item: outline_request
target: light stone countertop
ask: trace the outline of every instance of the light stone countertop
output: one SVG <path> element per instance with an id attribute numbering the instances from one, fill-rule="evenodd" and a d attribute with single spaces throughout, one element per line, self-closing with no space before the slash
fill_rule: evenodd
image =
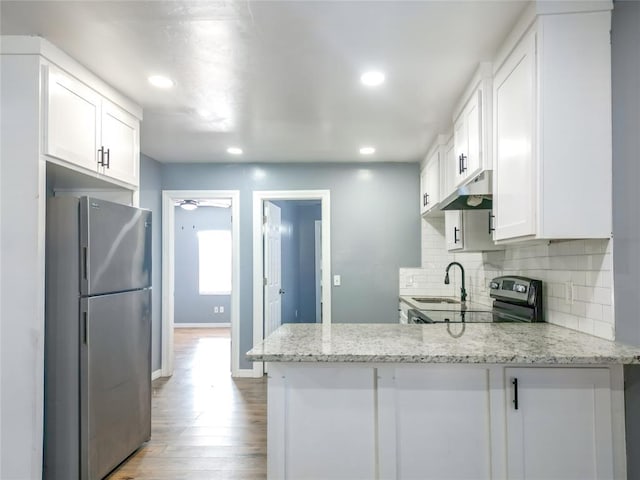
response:
<path id="1" fill-rule="evenodd" d="M 550 324 L 482 323 L 456 324 L 405 325 L 396 324 L 285 324 L 245 355 L 252 361 L 285 362 L 359 362 L 382 363 L 476 363 L 499 364 L 586 364 L 593 365 L 640 364 L 640 349 Z"/>

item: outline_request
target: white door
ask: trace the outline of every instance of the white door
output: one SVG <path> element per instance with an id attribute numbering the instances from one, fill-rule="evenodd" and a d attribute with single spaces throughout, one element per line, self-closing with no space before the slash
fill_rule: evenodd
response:
<path id="1" fill-rule="evenodd" d="M 264 336 L 265 338 L 275 331 L 281 324 L 281 307 L 282 303 L 281 296 L 284 292 L 282 289 L 281 268 L 281 208 L 270 202 L 264 201 L 264 274 L 265 278 L 264 287 Z"/>
<path id="2" fill-rule="evenodd" d="M 610 372 L 605 368 L 507 368 L 505 372 L 511 391 L 507 408 L 507 459 L 509 479 L 566 480 L 614 479 L 611 416 Z M 513 382 L 517 379 L 517 387 Z"/>
<path id="3" fill-rule="evenodd" d="M 523 40 L 496 74 L 494 81 L 495 115 L 495 137 L 494 196 L 493 202 L 495 218 L 495 228 L 494 239 L 500 240 L 535 234 L 536 173 L 533 146 L 534 133 L 535 67 L 535 35 L 531 35 Z"/>
<path id="4" fill-rule="evenodd" d="M 315 231 L 315 284 L 316 306 L 316 323 L 322 323 L 322 234 L 321 236 L 322 228 L 322 220 L 316 220 L 314 225 Z"/>

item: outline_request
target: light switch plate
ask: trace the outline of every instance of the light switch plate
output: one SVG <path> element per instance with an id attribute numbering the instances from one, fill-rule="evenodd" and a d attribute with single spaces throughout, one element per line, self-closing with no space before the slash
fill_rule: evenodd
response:
<path id="1" fill-rule="evenodd" d="M 335 286 L 341 286 L 341 276 L 339 275 L 334 275 L 333 280 L 334 287 Z"/>

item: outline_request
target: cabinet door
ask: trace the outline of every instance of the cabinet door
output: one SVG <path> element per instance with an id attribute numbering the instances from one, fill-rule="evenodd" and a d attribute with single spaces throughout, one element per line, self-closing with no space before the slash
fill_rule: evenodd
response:
<path id="1" fill-rule="evenodd" d="M 534 136 L 535 94 L 535 35 L 532 33 L 523 40 L 496 74 L 494 81 L 495 115 L 495 142 L 494 187 L 495 240 L 501 240 L 536 234 L 535 221 L 536 185 L 537 172 L 535 166 Z"/>
<path id="2" fill-rule="evenodd" d="M 428 211 L 433 208 L 440 200 L 440 163 L 439 152 L 435 152 L 432 156 L 426 168 L 426 181 L 427 186 L 426 193 L 428 194 L 426 207 Z"/>
<path id="3" fill-rule="evenodd" d="M 97 93 L 80 82 L 57 68 L 50 66 L 48 73 L 48 88 L 45 102 L 46 106 L 46 112 L 44 124 L 44 154 L 51 156 L 90 170 L 97 171 L 98 167 L 97 159 L 100 116 L 100 97 Z"/>
<path id="4" fill-rule="evenodd" d="M 586 368 L 506 368 L 506 378 L 511 386 L 511 392 L 507 415 L 507 466 L 509 479 L 568 479 L 581 480 L 614 478 L 610 374 L 608 369 Z M 516 391 L 512 382 L 517 379 L 517 410 L 515 405 Z"/>
<path id="5" fill-rule="evenodd" d="M 464 110 L 454 125 L 454 133 L 455 165 L 454 170 L 455 174 L 454 179 L 454 187 L 460 185 L 465 178 L 464 163 L 468 161 L 468 138 L 466 117 Z"/>
<path id="6" fill-rule="evenodd" d="M 468 141 L 468 148 L 467 157 L 463 163 L 463 177 L 468 179 L 480 171 L 482 163 L 482 117 L 481 92 L 479 89 L 473 96 L 465 110 L 465 117 Z"/>
<path id="7" fill-rule="evenodd" d="M 370 367 L 333 366 L 324 368 L 313 367 L 285 368 L 276 363 L 270 368 L 268 397 L 269 421 L 268 478 L 301 480 L 308 479 L 375 479 L 376 457 L 374 369 Z"/>
<path id="8" fill-rule="evenodd" d="M 457 167 L 455 143 L 452 137 L 445 149 L 444 159 L 441 163 L 442 179 L 442 192 L 441 197 L 444 198 L 453 192 L 455 188 Z"/>
<path id="9" fill-rule="evenodd" d="M 491 452 L 489 376 L 484 368 L 459 368 L 430 366 L 426 368 L 422 366 L 414 368 L 407 366 L 396 368 L 394 376 L 395 392 L 396 479 L 471 479 L 478 480 L 491 478 Z"/>
<path id="10" fill-rule="evenodd" d="M 105 151 L 105 165 L 101 172 L 112 178 L 134 185 L 139 185 L 138 173 L 139 169 L 139 120 L 109 101 L 103 99 L 102 106 L 102 140 L 101 145 Z"/>
<path id="11" fill-rule="evenodd" d="M 427 196 L 427 166 L 421 170 L 420 177 L 420 211 L 423 215 L 427 210 L 427 201 L 428 203 Z"/>
<path id="12" fill-rule="evenodd" d="M 463 240 L 464 236 L 463 227 L 463 216 L 462 211 L 456 210 L 445 211 L 445 224 L 447 249 L 450 251 L 461 250 L 464 246 Z"/>

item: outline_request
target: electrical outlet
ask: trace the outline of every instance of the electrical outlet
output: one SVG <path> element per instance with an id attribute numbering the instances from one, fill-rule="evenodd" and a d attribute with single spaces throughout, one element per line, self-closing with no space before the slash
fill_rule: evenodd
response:
<path id="1" fill-rule="evenodd" d="M 415 276 L 412 275 L 408 276 L 405 285 L 406 287 L 410 287 L 414 286 L 414 277 Z"/>
<path id="2" fill-rule="evenodd" d="M 219 309 L 219 313 L 224 313 L 224 306 L 220 306 Z"/>
<path id="3" fill-rule="evenodd" d="M 214 308 L 214 313 L 219 313 L 219 308 L 220 307 L 216 306 Z"/>
<path id="4" fill-rule="evenodd" d="M 339 275 L 334 275 L 333 280 L 334 287 L 335 286 L 341 286 L 341 276 Z"/>
<path id="5" fill-rule="evenodd" d="M 574 305 L 575 291 L 574 285 L 572 281 L 568 281 L 566 282 L 565 283 L 565 300 L 566 304 L 570 305 Z"/>

